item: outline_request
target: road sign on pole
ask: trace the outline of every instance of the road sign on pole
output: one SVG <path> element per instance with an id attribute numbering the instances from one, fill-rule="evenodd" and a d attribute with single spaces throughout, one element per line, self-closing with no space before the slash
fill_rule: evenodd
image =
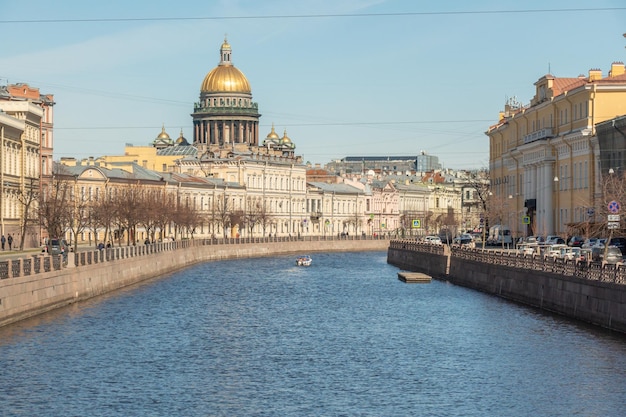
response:
<path id="1" fill-rule="evenodd" d="M 609 202 L 607 206 L 609 212 L 614 214 L 619 213 L 620 209 L 620 203 L 614 200 L 610 202 Z"/>

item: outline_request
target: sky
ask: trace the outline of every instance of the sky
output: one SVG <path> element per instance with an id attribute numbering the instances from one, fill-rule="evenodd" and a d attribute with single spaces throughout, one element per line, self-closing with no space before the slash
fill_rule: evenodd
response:
<path id="1" fill-rule="evenodd" d="M 606 76 L 612 62 L 626 60 L 626 5 L 623 0 L 486 1 L 342 0 L 176 0 L 86 2 L 81 0 L 23 2 L 0 0 L 0 85 L 26 83 L 54 96 L 54 159 L 124 154 L 124 145 L 147 146 L 164 128 L 174 140 L 182 133 L 191 143 L 193 102 L 198 102 L 202 80 L 220 61 L 220 46 L 226 36 L 232 48 L 232 63 L 246 75 L 261 114 L 259 142 L 270 132 L 273 124 L 280 135 L 286 130 L 304 161 L 322 165 L 345 156 L 411 156 L 423 152 L 437 156 L 445 168 L 472 169 L 488 167 L 488 138 L 484 132 L 496 121 L 508 98 L 528 105 L 535 92 L 534 82 L 549 73 L 557 77 L 576 77 L 598 67 Z"/>

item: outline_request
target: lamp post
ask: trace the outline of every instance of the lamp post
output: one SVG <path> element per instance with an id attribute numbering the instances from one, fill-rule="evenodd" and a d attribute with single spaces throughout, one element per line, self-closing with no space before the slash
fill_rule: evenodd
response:
<path id="1" fill-rule="evenodd" d="M 560 207 L 560 197 L 559 180 L 558 176 L 555 176 L 553 180 L 554 184 L 554 187 L 556 191 L 556 196 L 555 219 L 556 227 L 555 234 L 560 235 L 561 224 Z"/>

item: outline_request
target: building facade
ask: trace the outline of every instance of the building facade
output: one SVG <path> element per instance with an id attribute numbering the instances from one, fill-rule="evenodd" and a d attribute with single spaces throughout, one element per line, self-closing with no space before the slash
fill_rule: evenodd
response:
<path id="1" fill-rule="evenodd" d="M 12 235 L 15 248 L 23 243 L 26 248 L 39 245 L 41 234 L 37 213 L 37 202 L 42 184 L 52 173 L 53 123 L 53 109 L 54 103 L 52 95 L 41 95 L 38 89 L 25 84 L 14 84 L 0 87 L 0 225 L 2 236 Z"/>
<path id="2" fill-rule="evenodd" d="M 569 225 L 586 221 L 591 213 L 596 212 L 601 178 L 600 150 L 596 133 L 596 125 L 626 112 L 626 75 L 623 62 L 612 63 L 608 76 L 603 76 L 601 70 L 591 69 L 587 75 L 574 78 L 562 78 L 546 75 L 535 82 L 535 94 L 528 106 L 509 99 L 497 123 L 486 131 L 490 143 L 491 209 L 507 215 L 502 218 L 510 218 L 510 227 L 524 235 L 567 235 Z"/>

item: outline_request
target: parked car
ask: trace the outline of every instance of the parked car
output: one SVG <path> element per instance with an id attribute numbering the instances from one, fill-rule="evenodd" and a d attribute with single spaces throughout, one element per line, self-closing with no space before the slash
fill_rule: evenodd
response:
<path id="1" fill-rule="evenodd" d="M 609 246 L 606 248 L 598 246 L 594 246 L 592 249 L 592 261 L 598 262 L 602 261 L 611 264 L 615 264 L 623 262 L 623 256 L 621 251 L 618 247 L 614 246 Z M 605 249 L 606 251 L 606 258 L 605 255 Z"/>
<path id="2" fill-rule="evenodd" d="M 585 239 L 585 240 L 581 247 L 584 248 L 591 248 L 595 245 L 598 240 L 597 238 L 587 238 L 589 239 Z"/>
<path id="3" fill-rule="evenodd" d="M 569 239 L 568 244 L 571 247 L 582 247 L 583 244 L 585 240 L 580 236 L 573 236 Z"/>
<path id="4" fill-rule="evenodd" d="M 535 242 L 531 242 L 533 243 L 523 243 L 519 244 L 517 248 L 520 253 L 525 256 L 532 256 L 540 253 L 539 246 L 539 244 Z"/>
<path id="5" fill-rule="evenodd" d="M 583 257 L 583 253 L 581 248 L 580 247 L 570 246 L 565 250 L 563 258 L 568 261 L 584 260 Z"/>
<path id="6" fill-rule="evenodd" d="M 460 245 L 465 245 L 470 244 L 473 240 L 472 236 L 468 234 L 463 234 L 459 236 L 458 236 L 453 239 L 453 244 Z"/>
<path id="7" fill-rule="evenodd" d="M 622 253 L 626 253 L 626 237 L 612 237 L 609 243 L 610 246 L 615 246 L 619 248 L 622 252 Z"/>
<path id="8" fill-rule="evenodd" d="M 423 239 L 425 243 L 441 245 L 442 243 L 442 242 L 439 236 L 430 235 L 432 236 L 427 236 Z"/>
<path id="9" fill-rule="evenodd" d="M 44 247 L 44 251 L 51 255 L 67 254 L 69 250 L 69 247 L 65 239 L 56 239 L 52 238 L 54 239 L 49 239 L 47 243 Z"/>
<path id="10" fill-rule="evenodd" d="M 560 258 L 558 259 L 564 258 L 566 249 L 568 248 L 567 245 L 563 244 L 553 244 L 548 246 L 545 252 L 546 257 L 555 259 Z"/>
<path id="11" fill-rule="evenodd" d="M 553 235 L 546 237 L 546 239 L 545 244 L 549 245 L 562 244 L 566 244 L 565 240 L 559 236 Z"/>

